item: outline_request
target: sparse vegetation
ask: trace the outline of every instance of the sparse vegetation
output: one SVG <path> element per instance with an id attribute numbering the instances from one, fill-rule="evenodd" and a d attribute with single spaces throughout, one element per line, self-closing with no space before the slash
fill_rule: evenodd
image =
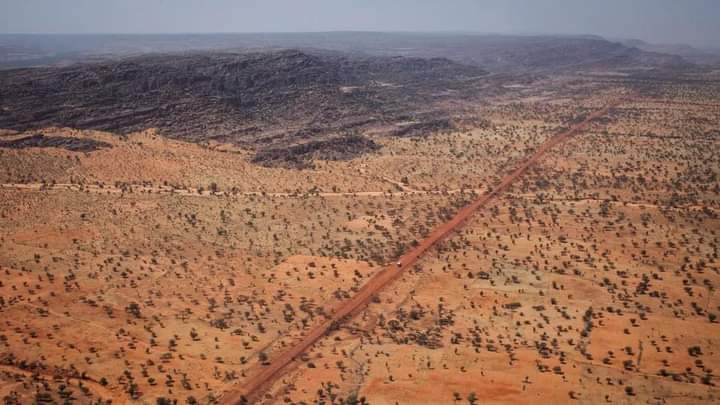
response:
<path id="1" fill-rule="evenodd" d="M 369 279 L 490 188 L 549 137 L 620 96 L 627 100 L 533 166 L 519 182 L 370 300 L 368 307 L 330 326 L 330 333 L 296 359 L 298 364 L 268 388 L 275 399 L 289 403 L 361 404 L 379 402 L 440 403 L 531 402 L 544 395 L 567 402 L 641 402 L 668 395 L 707 401 L 717 398 L 718 332 L 719 162 L 717 124 L 720 92 L 717 81 L 693 72 L 686 80 L 642 75 L 595 74 L 579 77 L 558 75 L 553 82 L 511 75 L 481 104 L 463 100 L 476 116 L 453 117 L 452 124 L 423 134 L 363 133 L 325 149 L 337 154 L 328 158 L 311 145 L 297 150 L 306 171 L 253 164 L 253 158 L 286 159 L 284 154 L 213 141 L 202 144 L 178 142 L 148 130 L 121 137 L 102 132 L 52 128 L 39 129 L 45 138 L 80 139 L 112 145 L 90 152 L 56 148 L 0 148 L 0 388 L 8 387 L 5 403 L 125 400 L 146 403 L 212 403 L 231 387 L 241 385 L 315 326 L 331 318 L 338 304 L 353 297 Z M 364 154 L 354 154 L 349 146 L 368 147 Z"/>

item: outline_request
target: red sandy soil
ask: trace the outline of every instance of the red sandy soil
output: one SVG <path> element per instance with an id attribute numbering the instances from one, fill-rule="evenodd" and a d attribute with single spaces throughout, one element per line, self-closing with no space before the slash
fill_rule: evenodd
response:
<path id="1" fill-rule="evenodd" d="M 462 209 L 449 221 L 435 229 L 429 236 L 400 258 L 398 264 L 392 264 L 379 272 L 361 288 L 357 294 L 338 307 L 330 318 L 315 327 L 297 343 L 252 374 L 241 387 L 225 393 L 221 399 L 221 404 L 237 404 L 251 401 L 261 394 L 264 387 L 273 382 L 291 362 L 310 348 L 314 343 L 327 334 L 354 313 L 366 306 L 375 295 L 389 285 L 405 271 L 414 265 L 423 254 L 460 227 L 478 210 L 484 207 L 504 192 L 551 149 L 585 130 L 591 122 L 608 114 L 611 109 L 620 103 L 616 102 L 587 116 L 582 122 L 561 133 L 550 138 L 537 148 L 535 152 L 524 160 L 514 171 L 503 179 L 498 186 Z"/>

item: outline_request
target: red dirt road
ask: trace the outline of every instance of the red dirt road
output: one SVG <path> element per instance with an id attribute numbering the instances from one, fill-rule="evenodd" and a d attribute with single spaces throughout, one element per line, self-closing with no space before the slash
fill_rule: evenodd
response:
<path id="1" fill-rule="evenodd" d="M 485 206 L 504 192 L 527 171 L 529 167 L 541 159 L 550 149 L 585 130 L 592 121 L 608 114 L 609 110 L 620 103 L 613 103 L 612 105 L 588 115 L 583 121 L 564 132 L 553 136 L 543 143 L 533 154 L 529 156 L 510 174 L 505 177 L 496 187 L 462 209 L 448 222 L 439 226 L 417 246 L 401 257 L 401 265 L 393 264 L 380 271 L 361 288 L 357 294 L 337 308 L 331 318 L 311 329 L 307 335 L 290 348 L 271 360 L 269 365 L 261 367 L 245 381 L 243 385 L 225 393 L 222 397 L 220 403 L 225 405 L 251 403 L 259 399 L 264 387 L 268 387 L 274 380 L 280 376 L 284 368 L 305 352 L 316 342 L 349 316 L 368 305 L 372 297 L 396 279 L 407 269 L 414 265 L 423 254 L 465 223 L 473 213 Z"/>

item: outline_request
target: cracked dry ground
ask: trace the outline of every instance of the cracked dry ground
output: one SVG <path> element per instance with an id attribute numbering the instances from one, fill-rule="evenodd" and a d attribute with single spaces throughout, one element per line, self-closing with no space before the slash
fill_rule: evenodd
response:
<path id="1" fill-rule="evenodd" d="M 88 154 L 46 149 L 2 151 L 2 183 L 35 182 L 176 185 L 183 190 L 216 183 L 222 191 L 282 193 L 300 191 L 295 196 L 225 195 L 213 197 L 135 191 L 122 194 L 65 189 L 1 189 L 0 283 L 0 394 L 6 402 L 24 403 L 47 399 L 83 403 L 100 401 L 154 403 L 159 397 L 206 404 L 246 377 L 245 372 L 290 343 L 367 280 L 373 272 L 471 198 L 471 194 L 413 194 L 322 197 L 311 192 L 398 191 L 401 178 L 413 190 L 485 189 L 564 123 L 559 118 L 577 113 L 577 101 L 549 102 L 535 98 L 515 103 L 499 101 L 481 111 L 493 127 L 418 139 L 378 139 L 382 150 L 345 162 L 318 162 L 315 169 L 301 172 L 252 166 L 243 152 L 229 153 L 154 137 L 151 133 L 131 135 L 128 142 L 95 131 L 75 134 L 113 143 L 113 148 Z M 322 340 L 267 391 L 266 403 L 330 403 L 364 396 L 369 403 L 494 403 L 575 402 L 647 402 L 704 403 L 718 401 L 718 295 L 718 161 L 717 108 L 682 104 L 687 96 L 717 105 L 717 92 L 666 85 L 662 99 L 640 99 L 624 105 L 582 135 L 553 151 L 506 194 L 384 292 L 361 314 Z M 581 102 L 589 111 L 617 94 L 599 94 Z"/>

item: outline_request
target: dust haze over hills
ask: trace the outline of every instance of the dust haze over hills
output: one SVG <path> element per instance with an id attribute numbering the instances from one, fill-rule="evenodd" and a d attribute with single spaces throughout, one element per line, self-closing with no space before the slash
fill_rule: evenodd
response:
<path id="1" fill-rule="evenodd" d="M 622 58 L 615 63 L 627 63 L 644 56 L 657 58 L 660 63 L 684 63 L 672 52 L 640 51 L 634 46 L 642 42 L 628 42 L 627 46 L 595 36 L 524 36 L 447 33 L 324 32 L 326 33 L 210 34 L 139 35 L 94 35 L 0 34 L 0 68 L 5 68 L 90 61 L 152 53 L 173 53 L 190 51 L 283 48 L 319 49 L 376 54 L 450 58 L 463 63 L 471 63 L 487 69 L 508 70 L 560 68 L 580 63 L 613 62 L 611 58 Z"/>

